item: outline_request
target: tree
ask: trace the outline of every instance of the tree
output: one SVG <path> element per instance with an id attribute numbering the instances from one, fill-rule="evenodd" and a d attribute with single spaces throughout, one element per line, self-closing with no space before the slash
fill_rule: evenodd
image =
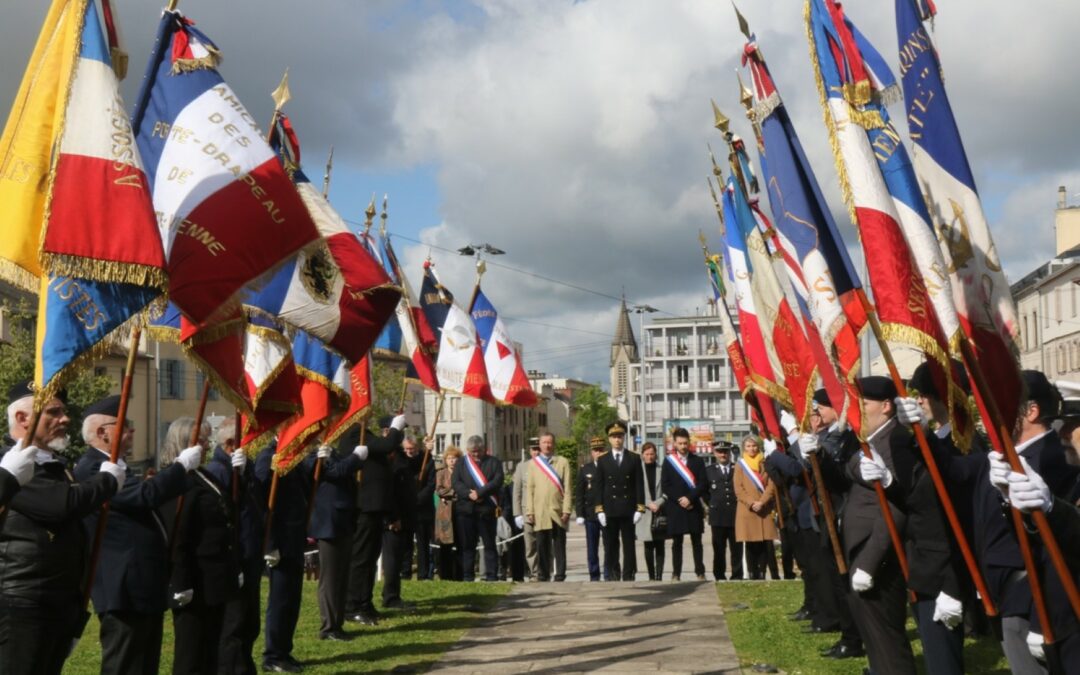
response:
<path id="1" fill-rule="evenodd" d="M 5 394 L 14 385 L 33 377 L 35 352 L 35 315 L 27 301 L 23 300 L 16 305 L 4 304 L 3 310 L 10 326 L 10 341 L 0 344 L 0 394 Z M 69 448 L 62 453 L 69 459 L 78 458 L 86 448 L 81 436 L 82 412 L 84 407 L 104 396 L 111 390 L 113 382 L 109 377 L 95 375 L 92 369 L 84 369 L 67 383 L 68 401 L 67 411 L 70 421 L 68 428 Z M 9 431 L 7 417 L 3 414 L 0 418 L 0 432 L 6 437 Z"/>
<path id="2" fill-rule="evenodd" d="M 595 385 L 576 393 L 573 400 L 573 420 L 571 426 L 571 435 L 578 449 L 588 448 L 588 441 L 595 436 L 603 436 L 607 426 L 614 422 L 618 421 L 617 409 L 609 404 L 607 394 L 599 386 Z"/>

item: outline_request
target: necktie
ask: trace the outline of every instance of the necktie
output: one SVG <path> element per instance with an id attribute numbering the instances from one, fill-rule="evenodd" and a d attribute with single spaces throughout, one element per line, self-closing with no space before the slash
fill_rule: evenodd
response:
<path id="1" fill-rule="evenodd" d="M 615 454 L 615 460 L 617 465 L 621 467 L 621 453 L 617 452 Z"/>

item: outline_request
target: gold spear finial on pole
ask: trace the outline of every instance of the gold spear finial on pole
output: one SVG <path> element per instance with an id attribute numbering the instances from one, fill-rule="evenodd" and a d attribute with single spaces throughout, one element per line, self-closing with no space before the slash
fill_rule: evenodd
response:
<path id="1" fill-rule="evenodd" d="M 710 159 L 713 169 L 713 174 L 716 178 L 718 183 L 722 184 L 722 173 L 721 169 L 716 160 L 712 149 L 711 144 L 707 144 Z"/>
<path id="2" fill-rule="evenodd" d="M 740 102 L 747 111 L 748 116 L 753 122 L 753 118 L 750 115 L 753 104 L 753 100 L 754 96 L 752 91 L 745 86 L 738 69 L 735 70 L 740 89 Z"/>
<path id="3" fill-rule="evenodd" d="M 380 234 L 385 238 L 387 234 L 387 225 L 388 215 L 387 211 L 388 205 L 388 194 L 384 192 L 384 197 L 382 203 L 382 208 L 380 216 Z"/>
<path id="4" fill-rule="evenodd" d="M 175 12 L 179 0 L 170 0 L 167 7 L 166 11 L 171 12 Z"/>
<path id="5" fill-rule="evenodd" d="M 368 206 L 365 211 L 365 220 L 364 225 L 366 234 L 371 229 L 376 213 L 377 213 L 375 205 L 375 194 L 373 193 Z"/>
<path id="6" fill-rule="evenodd" d="M 707 183 L 712 197 L 719 221 L 721 234 L 723 234 L 725 230 L 725 226 L 722 207 L 717 194 L 710 177 L 707 177 Z"/>
<path id="7" fill-rule="evenodd" d="M 714 114 L 714 125 L 720 132 L 725 134 L 728 133 L 730 125 L 730 119 L 721 112 L 715 101 L 711 99 L 710 101 Z"/>
<path id="8" fill-rule="evenodd" d="M 323 192 L 323 197 L 328 199 L 328 195 L 333 165 L 333 160 L 334 148 L 332 144 L 330 147 L 324 175 Z"/>
<path id="9" fill-rule="evenodd" d="M 276 89 L 272 92 L 271 96 L 275 104 L 275 114 L 280 113 L 283 107 L 291 98 L 291 93 L 288 80 L 289 69 L 287 67 L 282 78 Z"/>

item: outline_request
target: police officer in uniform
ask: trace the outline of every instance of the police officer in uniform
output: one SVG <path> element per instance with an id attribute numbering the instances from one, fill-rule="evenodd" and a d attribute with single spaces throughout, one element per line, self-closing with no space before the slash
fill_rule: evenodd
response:
<path id="1" fill-rule="evenodd" d="M 597 461 L 596 479 L 593 487 L 597 516 L 607 535 L 605 562 L 608 580 L 615 580 L 610 568 L 617 558 L 620 538 L 622 541 L 622 581 L 634 581 L 636 569 L 635 534 L 634 527 L 643 516 L 645 510 L 644 487 L 640 457 L 624 448 L 626 425 L 620 421 L 609 425 L 606 430 L 611 450 Z"/>
<path id="2" fill-rule="evenodd" d="M 597 515 L 594 487 L 596 472 L 596 462 L 606 451 L 606 443 L 603 437 L 595 436 L 589 440 L 591 461 L 583 465 L 578 472 L 575 498 L 576 523 L 585 527 L 587 560 L 590 581 L 599 581 L 601 577 L 599 551 L 602 535 L 602 530 Z M 607 565 L 605 561 L 604 569 L 607 573 Z"/>
<path id="3" fill-rule="evenodd" d="M 735 516 L 737 501 L 734 489 L 734 476 L 729 447 L 725 442 L 716 441 L 713 447 L 715 463 L 706 468 L 706 476 L 709 486 L 709 522 L 712 532 L 713 574 L 716 581 L 726 580 L 726 553 L 730 551 L 731 561 L 731 580 L 739 580 L 743 579 L 743 544 L 735 539 Z"/>

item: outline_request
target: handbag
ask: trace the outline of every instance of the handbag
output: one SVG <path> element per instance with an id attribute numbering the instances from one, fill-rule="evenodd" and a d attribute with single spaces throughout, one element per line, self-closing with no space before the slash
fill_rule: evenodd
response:
<path id="1" fill-rule="evenodd" d="M 654 513 L 651 524 L 651 531 L 654 533 L 666 534 L 667 526 L 667 518 L 665 514 Z"/>

